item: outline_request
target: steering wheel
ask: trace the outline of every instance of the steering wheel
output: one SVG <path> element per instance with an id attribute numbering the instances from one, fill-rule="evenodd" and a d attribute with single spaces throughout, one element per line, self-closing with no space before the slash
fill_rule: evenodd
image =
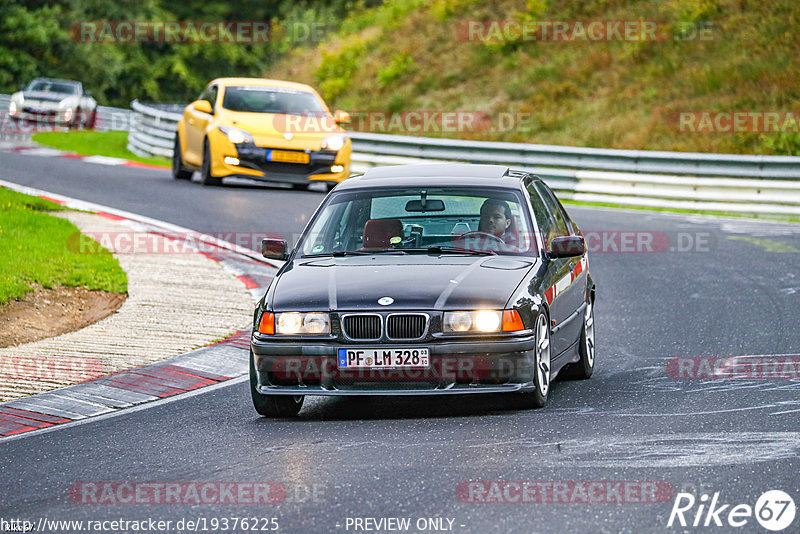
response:
<path id="1" fill-rule="evenodd" d="M 497 245 L 504 246 L 505 244 L 504 240 L 500 237 L 491 232 L 479 231 L 470 231 L 460 235 L 456 239 L 460 241 L 465 241 L 468 239 L 481 239 L 486 237 L 490 237 L 495 241 Z"/>

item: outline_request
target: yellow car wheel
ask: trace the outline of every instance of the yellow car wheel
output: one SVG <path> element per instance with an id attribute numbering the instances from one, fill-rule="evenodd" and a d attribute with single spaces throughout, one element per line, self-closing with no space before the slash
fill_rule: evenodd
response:
<path id="1" fill-rule="evenodd" d="M 222 184 L 222 179 L 219 177 L 213 176 L 211 170 L 211 159 L 210 146 L 207 138 L 204 142 L 203 153 L 203 157 L 201 171 L 201 176 L 203 185 L 210 186 L 218 186 Z"/>

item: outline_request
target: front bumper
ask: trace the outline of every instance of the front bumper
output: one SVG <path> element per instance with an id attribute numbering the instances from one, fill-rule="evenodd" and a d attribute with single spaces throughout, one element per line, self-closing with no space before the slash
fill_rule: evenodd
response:
<path id="1" fill-rule="evenodd" d="M 474 341 L 444 340 L 412 344 L 392 343 L 391 348 L 429 348 L 430 364 L 427 369 L 338 369 L 337 349 L 381 346 L 381 343 L 340 343 L 334 340 L 307 342 L 268 341 L 255 336 L 250 340 L 258 391 L 263 394 L 276 395 L 315 395 L 336 396 L 359 395 L 414 395 L 447 394 L 498 393 L 533 389 L 533 352 L 536 342 L 531 332 L 513 338 Z"/>
<path id="2" fill-rule="evenodd" d="M 299 150 L 291 150 L 287 152 L 295 152 L 299 155 L 308 155 L 308 163 L 294 163 L 279 161 L 270 161 L 269 155 L 273 149 L 247 144 L 236 144 L 234 157 L 239 161 L 238 165 L 234 165 L 224 162 L 224 155 L 221 159 L 221 169 L 215 169 L 215 174 L 222 176 L 235 174 L 247 176 L 248 178 L 293 183 L 306 183 L 317 180 L 338 182 L 349 176 L 349 158 L 343 158 L 338 152 L 326 150 L 311 151 Z M 332 172 L 331 167 L 338 165 L 342 167 L 341 172 Z"/>

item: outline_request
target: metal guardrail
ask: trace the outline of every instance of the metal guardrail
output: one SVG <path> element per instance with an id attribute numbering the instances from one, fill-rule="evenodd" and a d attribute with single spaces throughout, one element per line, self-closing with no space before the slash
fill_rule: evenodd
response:
<path id="1" fill-rule="evenodd" d="M 129 132 L 127 149 L 141 157 L 146 157 L 156 155 L 171 158 L 173 153 L 177 124 L 181 117 L 181 113 L 176 111 L 177 105 L 146 105 L 135 100 L 130 103 L 133 110 L 133 118 Z"/>
<path id="2" fill-rule="evenodd" d="M 738 155 L 601 149 L 513 143 L 502 143 L 349 132 L 354 148 L 352 170 L 359 171 L 375 166 L 441 161 L 501 164 L 538 174 L 564 198 L 593 202 L 606 202 L 623 205 L 772 214 L 800 214 L 800 157 Z M 128 144 L 129 150 L 141 156 L 156 155 L 171 157 L 176 125 L 181 116 L 180 106 L 147 106 L 135 100 L 131 103 L 134 113 Z"/>

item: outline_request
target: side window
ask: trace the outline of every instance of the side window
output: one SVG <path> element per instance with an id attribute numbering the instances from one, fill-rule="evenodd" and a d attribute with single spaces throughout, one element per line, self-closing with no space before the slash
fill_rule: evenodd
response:
<path id="1" fill-rule="evenodd" d="M 198 100 L 204 100 L 208 101 L 214 111 L 218 90 L 217 86 L 210 86 L 203 91 L 198 98 Z"/>
<path id="2" fill-rule="evenodd" d="M 532 182 L 527 187 L 527 189 L 538 227 L 545 242 L 545 247 L 549 246 L 549 239 L 552 235 L 552 230 L 555 226 L 555 221 L 547 208 L 540 194 Z"/>
<path id="3" fill-rule="evenodd" d="M 565 217 L 559 204 L 549 189 L 540 182 L 536 181 L 533 185 L 539 193 L 554 221 L 555 225 L 548 234 L 547 244 L 554 237 L 566 236 L 570 235 L 570 233 Z"/>

